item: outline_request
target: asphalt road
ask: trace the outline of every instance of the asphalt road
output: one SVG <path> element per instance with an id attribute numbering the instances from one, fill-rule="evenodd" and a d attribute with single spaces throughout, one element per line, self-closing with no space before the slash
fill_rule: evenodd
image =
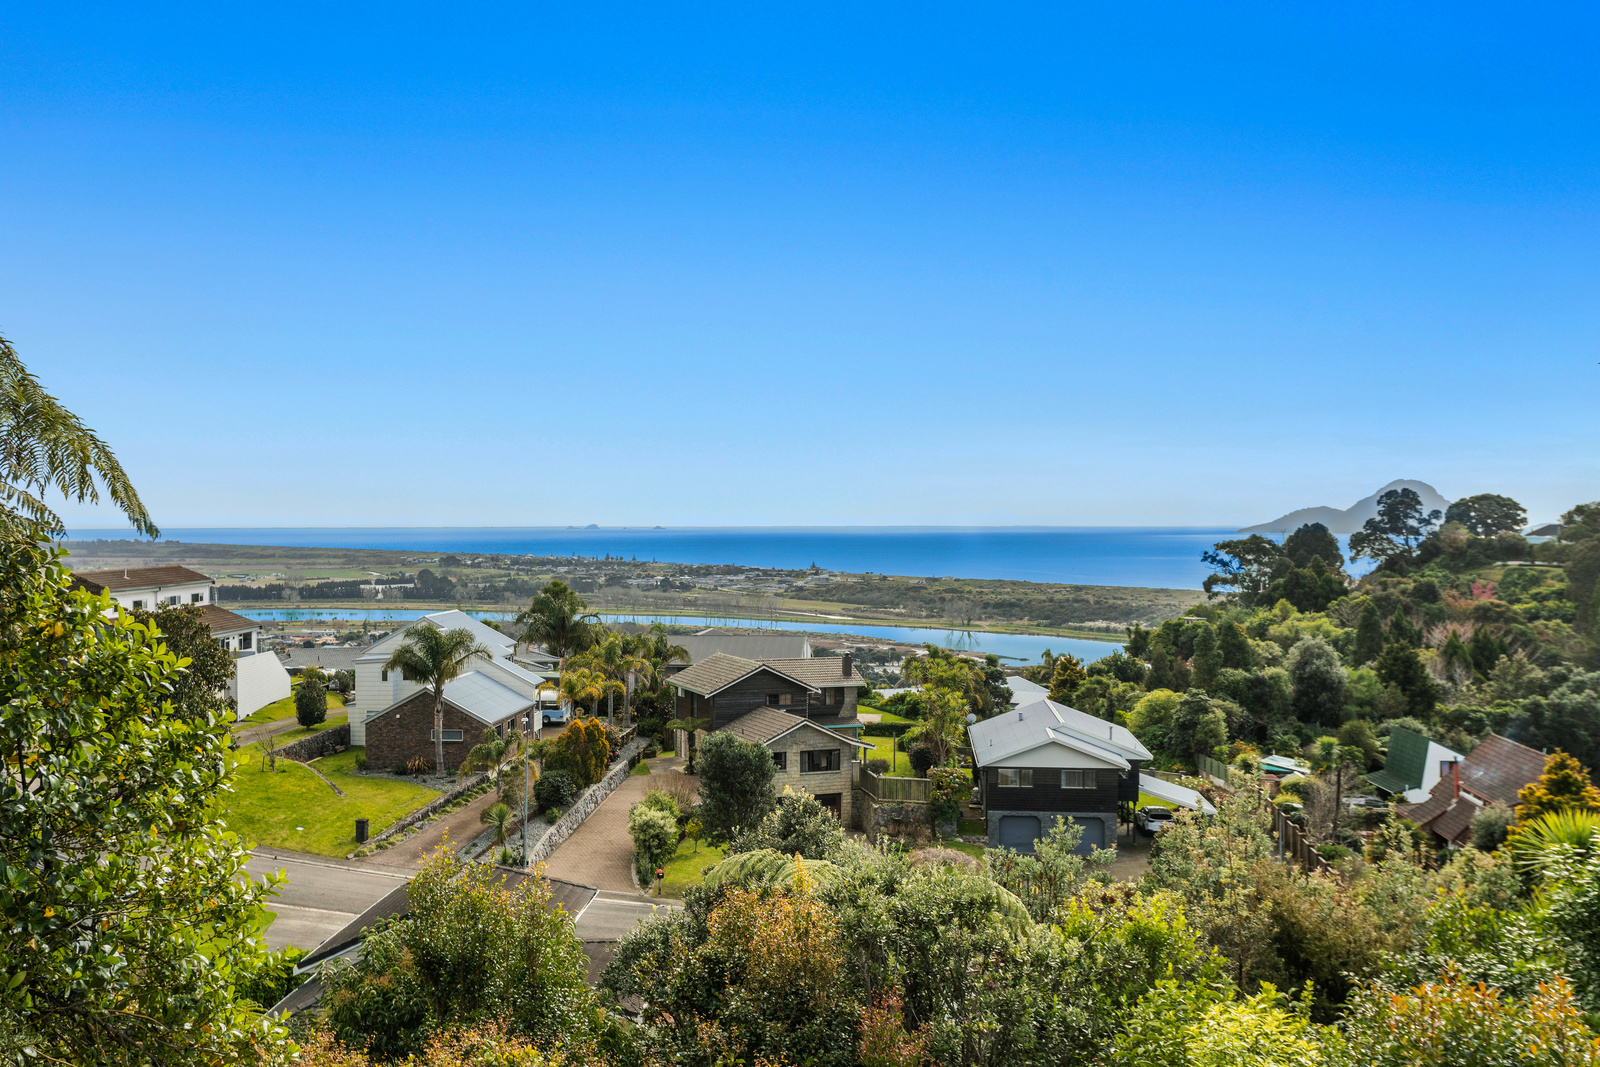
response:
<path id="1" fill-rule="evenodd" d="M 254 877 L 283 871 L 288 879 L 267 905 L 278 916 L 266 932 L 266 941 L 272 950 L 291 945 L 308 951 L 410 877 L 406 872 L 357 867 L 326 859 L 276 850 L 256 849 L 246 867 Z"/>

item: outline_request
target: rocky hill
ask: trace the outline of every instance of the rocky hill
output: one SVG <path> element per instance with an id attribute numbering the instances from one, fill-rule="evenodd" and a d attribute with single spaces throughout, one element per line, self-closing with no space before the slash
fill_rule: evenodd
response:
<path id="1" fill-rule="evenodd" d="M 1327 506 L 1302 508 L 1268 522 L 1239 529 L 1238 533 L 1283 533 L 1292 532 L 1307 523 L 1321 523 L 1333 533 L 1346 535 L 1359 531 L 1367 519 L 1375 516 L 1377 498 L 1391 489 L 1410 488 L 1418 493 L 1425 509 L 1444 511 L 1451 503 L 1430 485 L 1421 481 L 1401 479 L 1390 482 L 1345 510 Z"/>

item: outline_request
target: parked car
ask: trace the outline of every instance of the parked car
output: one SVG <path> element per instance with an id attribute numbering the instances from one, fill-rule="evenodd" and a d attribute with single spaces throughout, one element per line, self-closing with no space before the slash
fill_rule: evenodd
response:
<path id="1" fill-rule="evenodd" d="M 1147 805 L 1136 810 L 1134 818 L 1136 828 L 1147 835 L 1154 835 L 1165 829 L 1172 824 L 1173 816 L 1171 809 L 1162 806 L 1152 805 Z"/>

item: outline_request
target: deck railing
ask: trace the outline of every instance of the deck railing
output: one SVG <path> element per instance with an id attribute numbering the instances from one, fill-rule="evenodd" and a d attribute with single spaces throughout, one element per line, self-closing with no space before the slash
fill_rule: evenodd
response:
<path id="1" fill-rule="evenodd" d="M 926 803 L 931 799 L 931 783 L 928 779 L 884 776 L 868 770 L 863 763 L 855 763 L 855 785 L 880 801 Z"/>

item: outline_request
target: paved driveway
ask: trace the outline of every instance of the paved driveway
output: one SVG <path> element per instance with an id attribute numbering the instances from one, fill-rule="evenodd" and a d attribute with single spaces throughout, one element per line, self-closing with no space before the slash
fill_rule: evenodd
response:
<path id="1" fill-rule="evenodd" d="M 633 848 L 627 825 L 629 808 L 651 789 L 656 774 L 671 769 L 681 769 L 684 761 L 677 756 L 665 756 L 648 761 L 653 774 L 628 777 L 548 859 L 545 870 L 548 876 L 595 887 L 601 890 L 638 897 L 644 895 L 634 884 L 632 873 Z"/>

